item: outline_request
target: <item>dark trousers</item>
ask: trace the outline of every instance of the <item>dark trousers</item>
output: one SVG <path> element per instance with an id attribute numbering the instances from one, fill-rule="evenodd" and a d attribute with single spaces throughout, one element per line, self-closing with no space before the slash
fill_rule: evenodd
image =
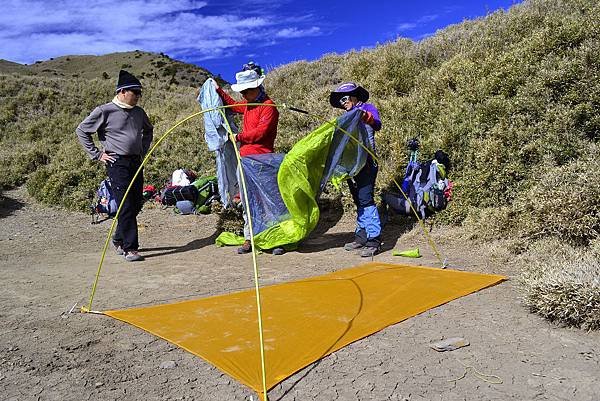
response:
<path id="1" fill-rule="evenodd" d="M 374 198 L 375 183 L 378 171 L 377 165 L 372 160 L 370 156 L 366 161 L 365 165 L 357 175 L 348 181 L 349 188 L 353 198 L 354 202 L 357 207 L 357 224 L 355 232 L 355 241 L 364 245 L 378 247 L 381 242 L 381 224 Z"/>
<path id="2" fill-rule="evenodd" d="M 126 199 L 123 201 L 124 196 L 127 189 L 141 163 L 141 158 L 136 156 L 115 156 L 117 160 L 113 163 L 107 163 L 107 174 L 110 179 L 112 188 L 114 194 L 118 205 L 123 204 L 118 219 L 118 224 L 113 237 L 113 242 L 122 246 L 124 251 L 137 250 L 139 249 L 138 237 L 137 216 L 141 210 L 143 203 L 143 171 L 140 172 L 128 194 Z"/>

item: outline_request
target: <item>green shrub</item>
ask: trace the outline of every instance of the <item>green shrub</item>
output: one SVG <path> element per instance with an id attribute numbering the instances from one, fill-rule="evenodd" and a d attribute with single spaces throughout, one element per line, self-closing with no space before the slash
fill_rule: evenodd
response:
<path id="1" fill-rule="evenodd" d="M 377 185 L 381 188 L 389 185 L 393 177 L 401 176 L 407 163 L 406 140 L 417 136 L 422 142 L 421 159 L 426 161 L 440 147 L 453 159 L 454 199 L 448 209 L 436 216 L 437 223 L 466 225 L 477 232 L 474 237 L 485 239 L 508 237 L 528 239 L 551 234 L 573 243 L 586 244 L 597 236 L 597 195 L 590 181 L 576 172 L 597 170 L 592 154 L 600 131 L 600 36 L 597 26 L 600 15 L 600 5 L 584 0 L 531 0 L 502 11 L 449 27 L 418 43 L 404 39 L 341 55 L 331 53 L 314 62 L 301 61 L 276 68 L 268 74 L 265 84 L 273 100 L 310 111 L 310 116 L 282 110 L 275 150 L 287 152 L 300 138 L 342 112 L 329 106 L 328 93 L 343 81 L 357 81 L 370 91 L 371 101 L 379 108 L 384 128 L 377 134 L 380 168 Z M 9 188 L 45 173 L 56 188 L 48 186 L 49 196 L 34 189 L 36 199 L 83 207 L 86 192 L 95 188 L 103 170 L 96 164 L 82 158 L 80 168 L 86 178 L 62 173 L 58 160 L 79 160 L 83 151 L 76 146 L 74 128 L 94 107 L 113 98 L 114 84 L 111 80 L 73 81 L 69 79 L 0 75 L 0 166 L 0 187 Z M 202 125 L 200 116 L 178 128 L 153 156 L 145 170 L 148 181 L 160 186 L 174 168 L 187 167 L 203 172 L 212 171 L 213 161 L 201 139 Z M 194 89 L 159 82 L 155 73 L 144 77 L 145 95 L 142 103 L 154 124 L 156 139 L 177 122 L 198 110 Z M 576 207 L 572 202 L 561 220 L 561 200 L 546 200 L 547 192 L 566 198 L 579 184 L 584 186 L 580 192 L 586 198 Z M 179 66 L 165 55 L 152 62 L 174 81 Z M 59 187 L 61 182 L 74 182 L 87 188 L 79 190 Z M 492 219 L 493 225 L 480 222 Z M 571 179 L 559 179 L 563 174 Z"/>

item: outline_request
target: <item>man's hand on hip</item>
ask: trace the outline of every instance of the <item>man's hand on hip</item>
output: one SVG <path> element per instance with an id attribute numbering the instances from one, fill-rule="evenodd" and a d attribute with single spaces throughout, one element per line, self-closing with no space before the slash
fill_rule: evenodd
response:
<path id="1" fill-rule="evenodd" d="M 108 162 L 113 163 L 116 161 L 116 158 L 104 152 L 103 151 L 98 159 L 98 160 L 104 164 L 107 164 Z"/>

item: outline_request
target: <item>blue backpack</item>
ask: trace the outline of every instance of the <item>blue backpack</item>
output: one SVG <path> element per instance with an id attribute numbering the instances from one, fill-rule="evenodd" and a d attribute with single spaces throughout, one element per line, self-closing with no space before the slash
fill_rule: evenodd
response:
<path id="1" fill-rule="evenodd" d="M 105 214 L 113 218 L 116 214 L 118 209 L 118 205 L 115 197 L 111 187 L 110 179 L 107 178 L 102 181 L 97 191 L 97 201 L 95 205 L 94 210 L 97 214 Z"/>

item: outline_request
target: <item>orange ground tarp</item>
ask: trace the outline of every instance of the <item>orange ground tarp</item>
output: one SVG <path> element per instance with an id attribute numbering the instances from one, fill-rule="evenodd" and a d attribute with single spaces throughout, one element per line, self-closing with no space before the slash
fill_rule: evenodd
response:
<path id="1" fill-rule="evenodd" d="M 380 263 L 367 264 L 321 276 L 261 288 L 267 384 L 268 389 L 309 364 L 353 342 L 389 326 L 437 306 L 505 280 L 503 276 Z M 164 305 L 104 312 L 108 315 L 143 329 L 179 346 L 202 358 L 256 391 L 262 394 L 262 382 L 256 304 L 254 289 L 230 294 Z"/>

